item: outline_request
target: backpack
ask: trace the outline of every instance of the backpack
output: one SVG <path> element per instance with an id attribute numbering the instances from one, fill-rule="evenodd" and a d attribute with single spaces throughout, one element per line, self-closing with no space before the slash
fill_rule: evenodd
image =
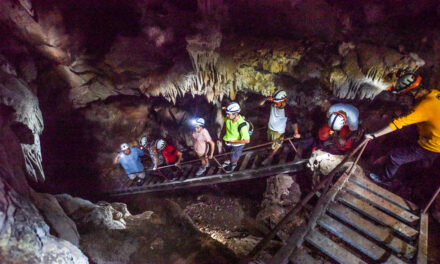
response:
<path id="1" fill-rule="evenodd" d="M 242 123 L 238 125 L 238 131 L 240 132 L 243 127 L 246 126 L 248 127 L 249 131 L 249 136 L 253 136 L 252 135 L 254 131 L 254 127 L 252 123 L 243 116 L 242 116 L 244 120 L 244 122 L 242 122 Z"/>

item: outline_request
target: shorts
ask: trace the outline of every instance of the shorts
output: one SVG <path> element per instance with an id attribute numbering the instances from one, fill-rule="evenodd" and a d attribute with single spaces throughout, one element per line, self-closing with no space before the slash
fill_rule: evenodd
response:
<path id="1" fill-rule="evenodd" d="M 197 153 L 196 151 L 196 155 L 197 155 L 199 159 L 206 159 L 207 157 L 207 153 Z"/>
<path id="2" fill-rule="evenodd" d="M 271 147 L 273 150 L 278 149 L 282 146 L 284 138 L 284 133 L 280 133 L 276 131 L 274 131 L 270 129 L 267 130 L 267 135 L 268 141 L 269 141 L 273 142 Z"/>
<path id="3" fill-rule="evenodd" d="M 141 178 L 139 179 L 144 179 L 146 175 L 145 171 L 141 171 L 141 172 L 132 173 L 127 175 L 128 176 L 130 180 L 134 180 L 137 177 Z"/>

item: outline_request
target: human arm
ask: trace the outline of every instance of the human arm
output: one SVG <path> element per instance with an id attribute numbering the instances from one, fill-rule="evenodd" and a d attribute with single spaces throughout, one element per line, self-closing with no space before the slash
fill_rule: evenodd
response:
<path id="1" fill-rule="evenodd" d="M 176 150 L 177 154 L 176 152 L 177 157 L 177 161 L 175 162 L 175 166 L 179 166 L 182 158 L 182 153 L 180 151 Z"/>
<path id="2" fill-rule="evenodd" d="M 295 138 L 301 138 L 301 136 L 298 130 L 298 125 L 296 122 L 292 124 L 292 128 L 294 132 L 293 138 L 294 137 Z"/>
<path id="3" fill-rule="evenodd" d="M 208 159 L 212 159 L 213 157 L 215 146 L 214 142 L 215 141 L 211 140 L 207 143 L 210 145 L 210 153 L 208 157 Z"/>
<path id="4" fill-rule="evenodd" d="M 117 164 L 118 162 L 119 156 L 120 158 L 120 153 L 118 153 L 118 154 L 114 159 L 113 164 Z"/>
<path id="5" fill-rule="evenodd" d="M 374 139 L 378 137 L 382 136 L 409 125 L 426 121 L 427 117 L 425 110 L 423 106 L 424 105 L 418 105 L 411 113 L 405 116 L 395 119 L 387 126 L 373 133 L 367 134 L 365 136 L 366 139 Z"/>
<path id="6" fill-rule="evenodd" d="M 366 134 L 365 137 L 366 139 L 371 140 L 381 136 L 385 135 L 394 131 L 390 126 L 387 126 L 373 133 Z"/>
<path id="7" fill-rule="evenodd" d="M 331 133 L 331 130 L 329 126 L 327 125 L 329 124 L 326 124 L 320 128 L 318 132 L 318 137 L 320 141 L 324 141 L 327 140 Z"/>
<path id="8" fill-rule="evenodd" d="M 270 101 L 272 101 L 272 97 L 268 97 L 264 98 L 264 99 L 260 101 L 258 105 L 261 107 L 262 106 L 268 101 L 272 102 Z"/>

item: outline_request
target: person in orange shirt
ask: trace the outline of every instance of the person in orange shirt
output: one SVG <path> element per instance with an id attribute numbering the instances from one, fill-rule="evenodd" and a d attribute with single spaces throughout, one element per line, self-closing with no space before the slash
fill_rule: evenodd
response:
<path id="1" fill-rule="evenodd" d="M 407 163 L 419 160 L 426 159 L 433 160 L 440 156 L 440 91 L 436 89 L 430 90 L 420 88 L 421 77 L 413 74 L 404 74 L 398 81 L 395 87 L 390 88 L 391 92 L 402 94 L 403 93 L 409 93 L 417 99 L 423 98 L 420 102 L 408 115 L 395 119 L 387 126 L 373 133 L 364 135 L 366 139 L 371 140 L 412 124 L 417 124 L 419 133 L 419 137 L 418 141 L 410 145 L 394 149 L 391 151 L 389 160 L 385 166 L 384 172 L 378 173 L 370 173 L 370 178 L 377 183 L 390 186 L 392 179 L 400 166 Z"/>

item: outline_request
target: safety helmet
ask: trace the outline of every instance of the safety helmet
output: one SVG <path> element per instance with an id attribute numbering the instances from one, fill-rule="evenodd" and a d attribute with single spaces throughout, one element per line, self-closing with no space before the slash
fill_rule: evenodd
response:
<path id="1" fill-rule="evenodd" d="M 241 109 L 239 104 L 237 102 L 233 102 L 229 104 L 226 108 L 226 113 L 229 114 L 236 113 L 240 113 Z"/>
<path id="2" fill-rule="evenodd" d="M 121 151 L 125 151 L 125 150 L 129 149 L 129 145 L 127 143 L 123 143 L 123 145 L 122 143 L 120 147 Z"/>
<path id="3" fill-rule="evenodd" d="M 335 112 L 331 114 L 329 118 L 328 123 L 329 126 L 332 130 L 337 131 L 341 130 L 344 125 L 345 125 L 346 121 L 346 117 L 344 113 L 340 112 Z"/>
<path id="4" fill-rule="evenodd" d="M 287 98 L 287 94 L 284 90 L 280 90 L 278 91 L 277 91 L 273 94 L 272 99 L 273 97 L 273 102 L 281 102 L 286 100 Z"/>
<path id="5" fill-rule="evenodd" d="M 205 123 L 205 120 L 202 118 L 195 118 L 193 121 L 193 125 L 196 126 L 204 127 Z"/>
<path id="6" fill-rule="evenodd" d="M 147 141 L 148 143 L 147 138 L 146 136 L 143 136 L 139 141 L 140 146 L 144 146 L 147 145 Z"/>
<path id="7" fill-rule="evenodd" d="M 411 73 L 406 73 L 399 77 L 398 81 L 394 87 L 390 87 L 389 90 L 393 93 L 395 93 L 402 94 L 407 92 L 418 87 L 419 87 L 420 84 L 422 79 L 421 76 L 417 76 Z"/>
<path id="8" fill-rule="evenodd" d="M 156 141 L 156 149 L 161 150 L 165 148 L 166 144 L 165 140 L 161 139 L 160 139 Z"/>

